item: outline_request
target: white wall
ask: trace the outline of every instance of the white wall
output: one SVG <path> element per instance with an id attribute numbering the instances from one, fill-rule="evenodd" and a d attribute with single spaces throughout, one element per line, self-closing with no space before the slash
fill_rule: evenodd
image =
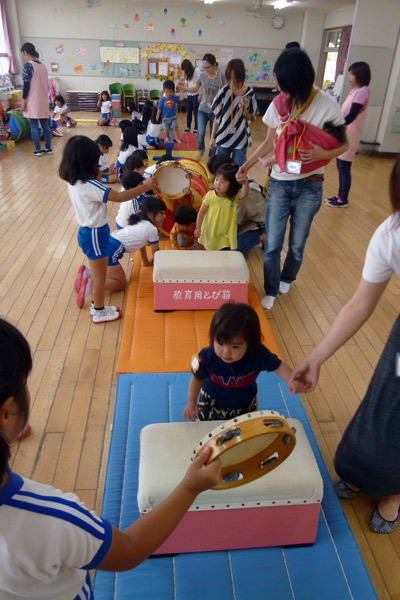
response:
<path id="1" fill-rule="evenodd" d="M 352 24 L 354 19 L 355 3 L 354 3 L 346 7 L 338 9 L 333 9 L 327 12 L 326 15 L 324 25 L 324 29 L 332 29 L 341 27 Z"/>
<path id="2" fill-rule="evenodd" d="M 192 45 L 204 45 L 204 52 L 211 52 L 215 46 L 282 49 L 288 41 L 300 40 L 303 20 L 303 11 L 284 10 L 285 25 L 281 30 L 274 29 L 271 24 L 272 17 L 275 11 L 270 7 L 264 7 L 266 17 L 255 18 L 241 6 L 222 4 L 205 5 L 201 3 L 190 4 L 186 1 L 178 4 L 172 4 L 159 1 L 133 3 L 129 0 L 102 0 L 101 6 L 94 8 L 81 8 L 76 0 L 16 0 L 21 38 L 24 42 L 31 38 L 58 38 L 60 43 L 67 39 L 96 40 L 114 40 L 143 42 L 145 48 L 148 44 L 167 43 L 182 44 L 188 51 Z M 80 75 L 60 77 L 66 89 L 94 89 L 107 87 L 108 81 L 97 73 L 92 73 L 88 70 Z M 148 87 L 147 80 L 132 80 L 141 87 Z M 57 54 L 51 57 L 44 57 L 45 62 L 57 61 Z M 154 26 L 154 33 L 149 33 L 148 26 L 151 22 Z M 147 10 L 151 11 L 151 17 L 147 18 L 142 14 Z M 140 15 L 140 21 L 136 22 L 133 17 L 136 12 Z M 192 6 L 196 13 L 191 16 L 187 11 Z M 168 16 L 163 15 L 165 6 L 169 7 Z M 176 30 L 175 36 L 171 38 L 171 27 Z M 182 18 L 187 19 L 184 27 L 181 23 Z M 200 28 L 203 35 L 197 34 Z"/>

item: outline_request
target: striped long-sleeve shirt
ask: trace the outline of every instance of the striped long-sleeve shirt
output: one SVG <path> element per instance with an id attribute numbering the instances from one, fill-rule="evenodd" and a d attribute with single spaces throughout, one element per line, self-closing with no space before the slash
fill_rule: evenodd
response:
<path id="1" fill-rule="evenodd" d="M 229 86 L 225 85 L 219 92 L 212 103 L 212 109 L 218 122 L 218 127 L 216 137 L 216 144 L 225 148 L 234 149 L 241 149 L 251 145 L 251 136 L 249 124 L 242 111 L 239 107 L 239 103 L 243 101 L 247 106 L 247 110 L 250 114 L 255 115 L 257 111 L 257 104 L 254 90 L 250 86 L 242 96 L 233 95 Z"/>

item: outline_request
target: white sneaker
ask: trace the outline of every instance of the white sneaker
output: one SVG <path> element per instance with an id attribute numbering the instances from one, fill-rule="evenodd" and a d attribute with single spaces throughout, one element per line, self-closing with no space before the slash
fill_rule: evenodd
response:
<path id="1" fill-rule="evenodd" d="M 279 291 L 281 294 L 285 294 L 289 292 L 291 284 L 281 281 L 279 287 Z"/>
<path id="2" fill-rule="evenodd" d="M 67 128 L 69 128 L 71 127 L 70 123 L 67 123 L 66 127 L 67 125 Z"/>
<path id="3" fill-rule="evenodd" d="M 117 310 L 113 310 L 113 308 L 109 306 L 105 306 L 102 310 L 95 310 L 95 314 L 92 317 L 92 322 L 95 324 L 106 322 L 110 322 L 118 320 L 122 318 L 122 314 Z"/>
<path id="4" fill-rule="evenodd" d="M 90 308 L 90 314 L 92 317 L 94 316 L 96 312 L 93 301 L 92 302 Z M 104 309 L 111 309 L 111 310 L 120 312 L 120 311 L 119 307 L 113 306 L 105 306 Z"/>
<path id="5" fill-rule="evenodd" d="M 261 304 L 263 308 L 268 310 L 272 308 L 275 301 L 276 297 L 272 296 L 264 296 L 261 300 Z"/>

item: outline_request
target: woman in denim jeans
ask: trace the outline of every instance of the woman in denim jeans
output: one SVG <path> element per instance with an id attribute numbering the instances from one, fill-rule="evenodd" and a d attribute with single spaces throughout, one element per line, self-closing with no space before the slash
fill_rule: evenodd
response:
<path id="1" fill-rule="evenodd" d="M 203 62 L 204 72 L 201 73 L 195 85 L 191 87 L 183 83 L 178 83 L 177 88 L 189 93 L 195 93 L 201 90 L 201 99 L 197 116 L 198 130 L 197 136 L 198 150 L 198 154 L 195 160 L 201 160 L 205 151 L 205 138 L 207 123 L 209 123 L 211 137 L 212 128 L 214 120 L 214 114 L 211 109 L 211 105 L 215 97 L 221 88 L 226 84 L 226 80 L 224 74 L 218 71 L 218 65 L 215 56 L 207 52 L 203 57 Z M 209 156 L 213 155 L 215 151 L 210 149 Z"/>
<path id="2" fill-rule="evenodd" d="M 286 160 L 286 169 L 281 173 L 278 164 L 273 167 L 268 189 L 266 220 L 266 241 L 263 258 L 264 266 L 264 283 L 265 295 L 260 302 L 266 310 L 272 307 L 278 292 L 287 293 L 301 267 L 305 245 L 310 231 L 311 224 L 321 205 L 322 196 L 323 166 L 302 174 L 302 165 L 335 158 L 348 148 L 347 138 L 345 143 L 333 150 L 325 150 L 313 143 L 310 150 L 299 150 L 292 160 Z M 331 122 L 333 126 L 345 125 L 338 105 L 334 99 L 325 93 L 314 88 L 315 73 L 308 55 L 300 49 L 285 50 L 276 61 L 274 73 L 278 88 L 281 93 L 269 106 L 262 120 L 268 127 L 268 131 L 265 139 L 240 169 L 238 176 L 245 174 L 259 159 L 272 152 L 277 137 L 281 131 L 283 124 L 306 105 L 297 118 L 322 129 L 324 123 Z M 290 226 L 288 248 L 282 271 L 280 267 L 280 260 L 287 224 L 290 218 Z M 283 105 L 285 114 L 281 114 Z"/>

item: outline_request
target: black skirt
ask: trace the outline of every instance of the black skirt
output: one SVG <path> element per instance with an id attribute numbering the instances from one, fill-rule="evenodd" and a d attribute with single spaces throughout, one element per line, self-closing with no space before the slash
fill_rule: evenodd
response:
<path id="1" fill-rule="evenodd" d="M 335 461 L 335 469 L 341 479 L 360 488 L 364 493 L 372 497 L 378 497 L 400 494 L 400 378 L 397 365 L 400 348 L 400 316 L 395 322 L 381 357 L 376 368 L 364 398 L 346 430 L 336 452 Z"/>

